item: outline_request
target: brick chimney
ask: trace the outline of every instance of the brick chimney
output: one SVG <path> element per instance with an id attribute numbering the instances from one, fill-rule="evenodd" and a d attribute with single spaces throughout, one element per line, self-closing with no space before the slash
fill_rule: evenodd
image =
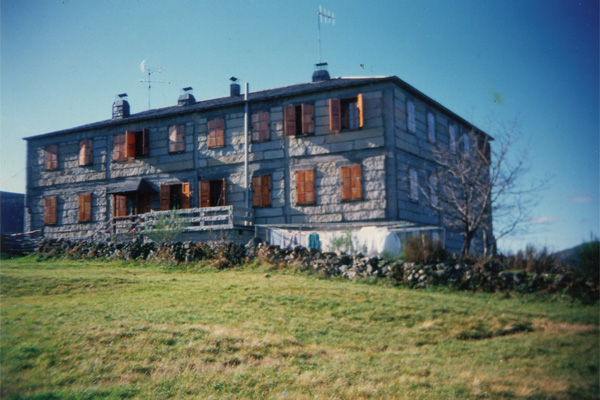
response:
<path id="1" fill-rule="evenodd" d="M 127 100 L 127 93 L 118 94 L 118 98 L 113 104 L 112 118 L 117 119 L 126 118 L 130 116 L 130 108 L 129 104 Z"/>
<path id="2" fill-rule="evenodd" d="M 185 106 L 194 104 L 196 102 L 195 98 L 192 93 L 193 90 L 192 87 L 187 87 L 182 89 L 183 93 L 179 96 L 178 101 L 178 105 L 181 106 Z"/>

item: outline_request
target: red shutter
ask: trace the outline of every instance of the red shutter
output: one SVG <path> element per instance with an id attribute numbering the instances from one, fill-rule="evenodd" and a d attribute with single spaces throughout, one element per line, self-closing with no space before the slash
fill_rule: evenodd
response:
<path id="1" fill-rule="evenodd" d="M 54 197 L 44 199 L 45 208 L 44 213 L 44 223 L 47 225 L 55 225 L 57 222 L 57 199 L 58 198 Z"/>
<path id="2" fill-rule="evenodd" d="M 161 185 L 160 188 L 160 209 L 161 211 L 170 210 L 170 186 L 168 185 Z"/>
<path id="3" fill-rule="evenodd" d="M 341 169 L 341 186 L 342 184 L 341 193 L 341 201 L 347 201 L 352 199 L 351 180 L 351 166 L 342 166 Z"/>
<path id="4" fill-rule="evenodd" d="M 256 176 L 252 178 L 253 198 L 253 206 L 256 207 L 261 207 L 262 205 L 261 188 L 261 178 L 260 176 Z"/>
<path id="5" fill-rule="evenodd" d="M 359 121 L 359 128 L 362 128 L 364 125 L 364 108 L 363 95 L 358 93 L 357 98 L 357 105 Z"/>
<path id="6" fill-rule="evenodd" d="M 270 206 L 271 202 L 270 183 L 270 175 L 266 175 L 262 176 L 257 176 L 253 177 L 253 207 L 266 207 Z"/>
<path id="7" fill-rule="evenodd" d="M 337 132 L 341 131 L 341 105 L 339 99 L 330 99 L 329 103 L 330 109 L 329 121 L 330 123 L 330 131 Z"/>
<path id="8" fill-rule="evenodd" d="M 284 132 L 285 136 L 296 136 L 296 106 L 285 106 L 284 111 Z"/>
<path id="9" fill-rule="evenodd" d="M 126 153 L 126 158 L 135 158 L 136 154 L 136 151 L 135 132 L 131 131 L 126 131 L 125 137 Z"/>
<path id="10" fill-rule="evenodd" d="M 182 192 L 181 207 L 182 209 L 186 209 L 190 208 L 190 200 L 191 196 L 190 185 L 188 182 L 184 182 L 183 184 L 182 182 Z"/>
<path id="11" fill-rule="evenodd" d="M 93 142 L 92 139 L 87 139 L 80 142 L 79 157 L 79 164 L 80 166 L 84 166 L 91 165 L 92 163 L 92 146 Z"/>
<path id="12" fill-rule="evenodd" d="M 302 204 L 306 203 L 305 188 L 305 172 L 303 171 L 298 171 L 300 172 L 296 172 L 296 194 L 297 200 L 296 198 L 297 203 Z"/>
<path id="13" fill-rule="evenodd" d="M 224 147 L 225 142 L 224 141 L 224 130 L 225 124 L 223 118 L 219 118 L 208 121 L 208 125 L 209 132 L 208 135 L 208 148 L 215 148 Z"/>
<path id="14" fill-rule="evenodd" d="M 116 135 L 114 136 L 113 145 L 113 160 L 123 160 L 127 158 L 126 147 L 126 134 L 119 134 L 121 135 Z"/>
<path id="15" fill-rule="evenodd" d="M 362 190 L 361 175 L 362 177 L 361 169 L 361 165 L 353 165 L 351 168 L 351 178 L 352 196 L 352 200 L 362 200 Z"/>

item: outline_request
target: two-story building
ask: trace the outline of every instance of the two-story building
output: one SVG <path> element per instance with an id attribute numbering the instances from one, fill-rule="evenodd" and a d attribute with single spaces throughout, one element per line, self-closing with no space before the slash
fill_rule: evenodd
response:
<path id="1" fill-rule="evenodd" d="M 186 231 L 195 232 L 199 239 L 220 236 L 235 240 L 245 240 L 255 234 L 253 226 L 310 227 L 314 229 L 375 224 L 443 227 L 443 219 L 432 208 L 419 188 L 420 182 L 427 182 L 437 166 L 432 154 L 433 146 L 446 146 L 449 151 L 462 151 L 455 146 L 461 136 L 472 131 L 486 135 L 467 121 L 395 76 L 354 78 L 331 78 L 325 69 L 314 72 L 312 82 L 242 94 L 240 84 L 232 83 L 228 97 L 197 101 L 189 91 L 179 97 L 177 105 L 131 114 L 126 97 L 114 101 L 112 119 L 27 138 L 26 230 L 42 230 L 45 237 L 87 238 L 98 233 L 115 232 L 119 220 L 150 227 L 162 210 L 178 209 L 188 220 Z M 463 243 L 459 233 L 446 229 L 445 242 L 449 251 L 458 251 Z"/>

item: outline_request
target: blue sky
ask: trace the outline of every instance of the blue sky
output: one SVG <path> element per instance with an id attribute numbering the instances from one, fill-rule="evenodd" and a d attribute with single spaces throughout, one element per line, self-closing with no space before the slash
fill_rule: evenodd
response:
<path id="1" fill-rule="evenodd" d="M 151 94 L 152 108 L 174 105 L 182 87 L 192 86 L 197 100 L 226 96 L 231 75 L 249 83 L 253 91 L 309 81 L 318 58 L 316 13 L 320 5 L 335 13 L 336 25 L 322 25 L 322 56 L 332 76 L 397 76 L 485 130 L 492 120 L 508 123 L 519 121 L 519 151 L 529 144 L 531 160 L 530 180 L 551 179 L 532 214 L 531 233 L 501 241 L 500 248 L 513 249 L 531 243 L 557 251 L 580 243 L 599 231 L 599 13 L 597 0 L 456 0 L 384 1 L 370 2 L 349 0 L 305 1 L 183 1 L 1 0 L 0 153 L 0 190 L 19 192 L 25 191 L 25 144 L 22 138 L 110 118 L 115 94 L 127 92 L 133 113 L 148 108 L 148 92 L 138 65 L 146 58 L 148 65 L 164 69 L 151 78 L 165 83 L 154 83 Z"/>

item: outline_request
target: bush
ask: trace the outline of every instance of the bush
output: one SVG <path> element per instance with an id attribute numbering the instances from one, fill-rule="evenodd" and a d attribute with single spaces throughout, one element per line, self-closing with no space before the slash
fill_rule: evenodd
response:
<path id="1" fill-rule="evenodd" d="M 585 243 L 581 245 L 577 252 L 580 264 L 580 272 L 583 277 L 591 280 L 596 283 L 598 283 L 600 276 L 600 241 L 598 239 Z"/>
<path id="2" fill-rule="evenodd" d="M 440 241 L 432 241 L 427 235 L 417 235 L 411 237 L 408 242 L 409 243 L 404 244 L 404 254 L 407 262 L 411 262 L 419 264 L 428 264 L 446 261 L 447 255 Z"/>

